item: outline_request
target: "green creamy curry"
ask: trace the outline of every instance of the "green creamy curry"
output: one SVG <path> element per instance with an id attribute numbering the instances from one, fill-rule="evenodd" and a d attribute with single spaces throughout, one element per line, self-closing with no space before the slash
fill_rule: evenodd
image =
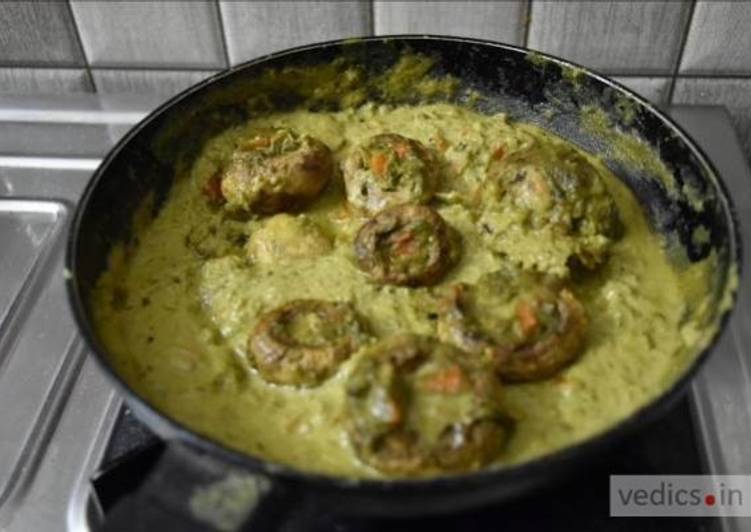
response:
<path id="1" fill-rule="evenodd" d="M 671 385 L 693 360 L 697 340 L 704 335 L 688 317 L 708 282 L 708 262 L 679 268 L 672 265 L 632 194 L 599 160 L 537 127 L 443 103 L 408 106 L 366 105 L 336 112 L 295 111 L 269 114 L 219 134 L 204 146 L 193 166 L 178 177 L 160 213 L 139 232 L 137 246 L 117 246 L 95 292 L 93 306 L 98 330 L 118 371 L 148 402 L 196 431 L 240 451 L 306 470 L 353 477 L 428 475 L 521 463 L 570 445 L 611 427 Z"/>

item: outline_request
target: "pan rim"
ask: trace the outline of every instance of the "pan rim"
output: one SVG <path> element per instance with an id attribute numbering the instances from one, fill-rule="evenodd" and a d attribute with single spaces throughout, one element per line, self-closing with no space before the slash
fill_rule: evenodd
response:
<path id="1" fill-rule="evenodd" d="M 727 328 L 727 323 L 737 300 L 737 291 L 732 294 L 732 301 L 718 321 L 718 326 L 705 348 L 700 351 L 682 375 L 667 388 L 617 423 L 587 438 L 557 450 L 518 464 L 491 467 L 470 473 L 412 478 L 353 478 L 303 470 L 233 449 L 191 428 L 150 404 L 125 381 L 108 361 L 107 351 L 97 338 L 83 302 L 77 276 L 77 255 L 80 227 L 92 197 L 107 170 L 126 145 L 154 120 L 179 102 L 208 86 L 247 68 L 290 55 L 301 54 L 308 50 L 347 45 L 354 42 L 423 41 L 433 40 L 486 46 L 525 54 L 532 53 L 565 67 L 577 69 L 585 75 L 614 88 L 647 109 L 676 134 L 709 173 L 728 222 L 728 245 L 730 262 L 735 265 L 740 279 L 742 271 L 742 244 L 736 210 L 725 184 L 710 159 L 684 130 L 653 104 L 619 83 L 586 67 L 537 50 L 482 39 L 422 34 L 404 34 L 332 40 L 300 46 L 261 56 L 226 69 L 177 94 L 160 105 L 133 127 L 107 154 L 88 182 L 78 202 L 70 226 L 65 261 L 67 294 L 78 330 L 92 353 L 97 364 L 141 419 L 160 436 L 224 460 L 233 465 L 280 480 L 296 482 L 323 488 L 384 492 L 403 490 L 456 488 L 458 483 L 466 487 L 483 485 L 526 476 L 537 471 L 549 472 L 564 465 L 589 458 L 665 414 L 686 390 L 687 385 L 706 361 Z"/>

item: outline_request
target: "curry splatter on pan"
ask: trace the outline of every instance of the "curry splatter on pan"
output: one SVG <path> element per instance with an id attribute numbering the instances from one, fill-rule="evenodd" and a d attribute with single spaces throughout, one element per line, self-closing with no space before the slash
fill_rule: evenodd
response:
<path id="1" fill-rule="evenodd" d="M 667 413 L 710 352 L 732 306 L 739 269 L 740 243 L 731 202 L 714 168 L 689 137 L 667 117 L 643 99 L 602 76 L 562 60 L 525 49 L 484 41 L 445 37 L 406 36 L 323 43 L 277 53 L 238 66 L 190 88 L 155 110 L 119 142 L 101 164 L 85 191 L 72 226 L 67 257 L 69 295 L 79 328 L 105 373 L 116 384 L 139 419 L 167 441 L 166 449 L 142 487 L 112 513 L 110 527 L 136 519 L 155 524 L 177 519 L 184 530 L 203 529 L 210 525 L 222 530 L 274 528 L 304 524 L 309 512 L 338 512 L 400 516 L 450 512 L 518 496 L 575 470 L 624 436 Z M 636 196 L 655 231 L 663 235 L 675 260 L 688 264 L 713 257 L 715 264 L 705 295 L 706 342 L 697 341 L 694 361 L 673 385 L 635 413 L 603 433 L 562 450 L 525 463 L 467 474 L 413 479 L 352 479 L 308 473 L 232 450 L 176 422 L 141 397 L 118 374 L 92 324 L 89 298 L 115 244 L 133 240 L 141 223 L 158 211 L 172 184 L 176 164 L 189 158 L 209 137 L 264 110 L 282 110 L 300 106 L 323 110 L 387 99 L 390 104 L 448 100 L 488 113 L 507 112 L 512 118 L 536 124 L 601 157 Z M 428 58 L 400 81 L 386 74 L 407 54 Z M 359 65 L 365 76 L 349 77 L 342 75 L 350 65 Z"/>

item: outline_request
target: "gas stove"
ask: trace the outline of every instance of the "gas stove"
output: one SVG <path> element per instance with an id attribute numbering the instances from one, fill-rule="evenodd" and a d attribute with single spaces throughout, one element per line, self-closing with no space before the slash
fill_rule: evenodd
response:
<path id="1" fill-rule="evenodd" d="M 145 475 L 161 442 L 134 418 L 88 354 L 70 315 L 64 288 L 63 256 L 68 225 L 80 193 L 105 152 L 158 102 L 155 98 L 84 95 L 63 97 L 0 97 L 0 393 L 0 529 L 10 532 L 93 531 L 113 503 Z M 322 522 L 311 526 L 317 530 L 408 530 L 429 526 L 433 531 L 463 529 L 477 531 L 505 529 L 626 530 L 630 529 L 732 531 L 751 530 L 751 522 L 735 519 L 616 519 L 608 517 L 608 478 L 610 474 L 751 474 L 751 372 L 746 357 L 751 347 L 751 285 L 745 276 L 741 283 L 738 308 L 710 360 L 694 381 L 688 395 L 668 416 L 623 443 L 577 477 L 515 502 L 448 517 L 405 521 Z M 673 107 L 668 112 L 692 134 L 716 165 L 735 201 L 744 235 L 751 235 L 751 174 L 725 109 L 718 107 Z M 744 263 L 751 264 L 751 248 L 745 247 Z"/>

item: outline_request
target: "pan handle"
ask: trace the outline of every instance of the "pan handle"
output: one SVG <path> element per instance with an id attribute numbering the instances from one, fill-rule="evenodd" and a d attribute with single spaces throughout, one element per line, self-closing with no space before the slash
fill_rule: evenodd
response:
<path id="1" fill-rule="evenodd" d="M 205 453 L 173 441 L 168 444 L 145 479 L 135 491 L 121 499 L 106 515 L 98 532 L 150 532 L 156 530 L 179 530 L 183 532 L 236 532 L 248 530 L 255 532 L 308 530 L 313 508 L 311 497 L 296 485 L 232 466 Z"/>

